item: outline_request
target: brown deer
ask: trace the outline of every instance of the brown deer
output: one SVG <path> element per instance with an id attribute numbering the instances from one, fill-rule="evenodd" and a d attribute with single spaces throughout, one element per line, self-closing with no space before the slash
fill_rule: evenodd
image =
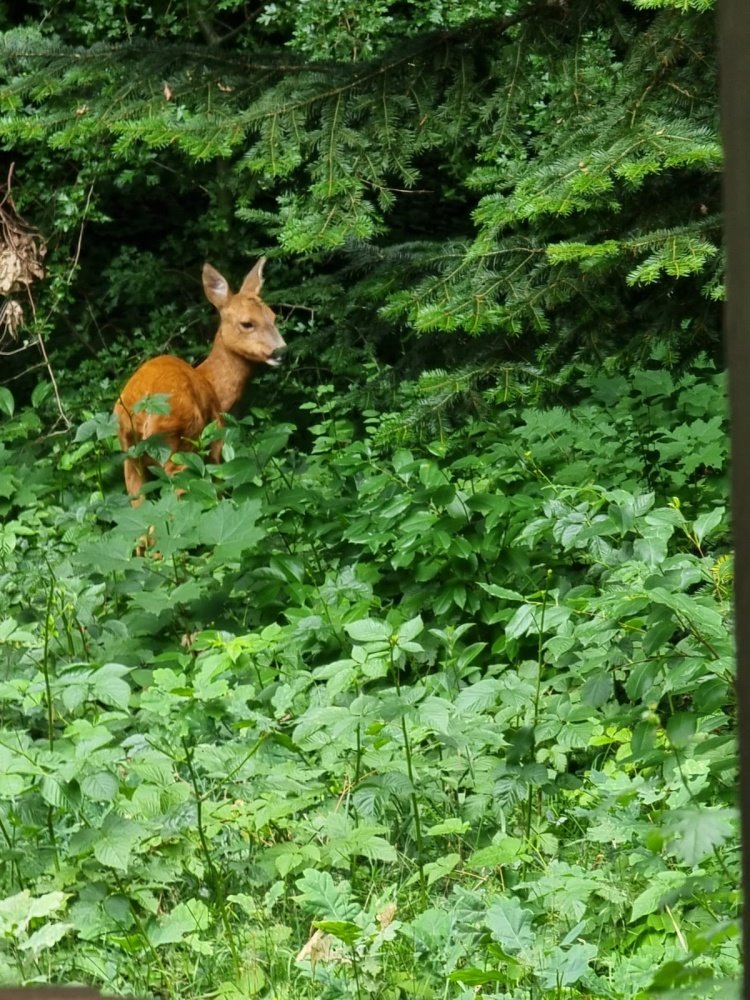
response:
<path id="1" fill-rule="evenodd" d="M 159 435 L 173 453 L 192 450 L 206 425 L 212 421 L 223 427 L 223 415 L 237 403 L 256 367 L 261 364 L 276 366 L 281 363 L 286 344 L 277 330 L 274 313 L 260 298 L 265 260 L 262 256 L 247 275 L 237 293 L 233 293 L 224 277 L 209 264 L 204 264 L 202 277 L 205 294 L 219 312 L 220 324 L 207 358 L 194 368 L 175 355 L 162 355 L 145 362 L 131 377 L 121 392 L 114 409 L 118 422 L 118 436 L 124 451 L 153 435 Z M 125 486 L 135 505 L 143 499 L 138 496 L 148 476 L 147 467 L 158 463 L 149 455 L 136 458 L 126 456 L 124 466 Z M 155 394 L 167 394 L 170 413 L 150 413 L 136 407 L 138 403 Z M 220 462 L 223 440 L 212 441 L 209 452 L 210 462 Z M 184 468 L 170 457 L 162 466 L 170 476 Z"/>

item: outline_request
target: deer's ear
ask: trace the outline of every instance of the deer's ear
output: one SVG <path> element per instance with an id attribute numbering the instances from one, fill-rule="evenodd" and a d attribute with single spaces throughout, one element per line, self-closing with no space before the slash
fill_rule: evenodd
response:
<path id="1" fill-rule="evenodd" d="M 203 286 L 207 299 L 219 310 L 225 305 L 231 294 L 228 283 L 224 277 L 214 268 L 210 264 L 206 263 L 203 268 L 202 275 Z"/>
<path id="2" fill-rule="evenodd" d="M 245 278 L 241 287 L 241 293 L 248 295 L 258 297 L 262 288 L 263 280 L 263 271 L 266 261 L 266 257 L 261 257 L 250 271 Z"/>

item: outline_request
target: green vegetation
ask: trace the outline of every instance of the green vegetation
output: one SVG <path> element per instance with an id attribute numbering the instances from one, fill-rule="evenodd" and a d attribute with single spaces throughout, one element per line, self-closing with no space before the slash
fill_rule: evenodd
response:
<path id="1" fill-rule="evenodd" d="M 0 5 L 0 142 L 15 170 L 1 220 L 5 244 L 39 252 L 22 217 L 46 239 L 45 280 L 26 264 L 32 299 L 0 273 L 18 309 L 0 312 L 0 885 L 0 982 L 87 982 L 117 993 L 158 997 L 555 1000 L 731 997 L 737 993 L 739 888 L 726 422 L 718 329 L 722 279 L 712 3 L 707 0 L 571 0 L 562 4 L 305 1 L 156 4 L 69 0 L 24 21 L 11 4 Z M 156 480 L 138 509 L 125 498 L 111 409 L 119 387 L 140 361 L 165 350 L 200 359 L 213 321 L 197 280 L 204 258 L 237 279 L 261 251 L 270 258 L 264 293 L 291 348 L 286 369 L 260 375 L 228 428 L 222 465 L 190 453 L 176 483 Z M 156 541 L 143 558 L 133 550 L 149 529 Z"/>

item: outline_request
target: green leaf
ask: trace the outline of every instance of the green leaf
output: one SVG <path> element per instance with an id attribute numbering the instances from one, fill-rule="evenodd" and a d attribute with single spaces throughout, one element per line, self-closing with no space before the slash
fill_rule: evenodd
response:
<path id="1" fill-rule="evenodd" d="M 146 836 L 146 830 L 139 824 L 114 814 L 109 814 L 105 819 L 93 846 L 93 852 L 98 861 L 105 866 L 124 871 L 129 867 L 132 854 L 136 847 L 142 843 Z"/>
<path id="2" fill-rule="evenodd" d="M 658 566 L 664 561 L 667 555 L 667 538 L 661 535 L 653 534 L 646 537 L 638 538 L 633 541 L 633 550 L 635 557 L 649 566 Z"/>
<path id="3" fill-rule="evenodd" d="M 514 955 L 530 947 L 534 941 L 534 933 L 531 925 L 533 917 L 532 911 L 523 908 L 519 900 L 515 897 L 505 897 L 494 902 L 488 910 L 484 921 L 494 940 L 498 942 L 507 954 Z"/>
<path id="4" fill-rule="evenodd" d="M 345 944 L 351 947 L 359 940 L 362 935 L 362 928 L 352 921 L 332 920 L 313 921 L 313 926 L 326 933 L 332 935 Z"/>
<path id="5" fill-rule="evenodd" d="M 430 827 L 425 832 L 425 836 L 462 835 L 470 828 L 470 823 L 457 817 L 450 817 L 441 822 Z"/>
<path id="6" fill-rule="evenodd" d="M 711 511 L 696 518 L 691 527 L 693 533 L 699 544 L 717 527 L 723 522 L 725 513 L 725 506 L 720 506 Z"/>
<path id="7" fill-rule="evenodd" d="M 151 945 L 157 947 L 182 941 L 189 935 L 205 931 L 212 925 L 212 917 L 210 911 L 204 902 L 198 899 L 189 899 L 186 901 L 177 903 L 175 907 L 148 928 L 148 938 Z"/>
<path id="8" fill-rule="evenodd" d="M 128 709 L 132 695 L 130 684 L 124 679 L 125 675 L 130 672 L 131 668 L 118 663 L 107 663 L 95 670 L 91 677 L 91 684 L 93 696 L 101 702 L 124 710 Z"/>
<path id="9" fill-rule="evenodd" d="M 422 617 L 418 615 L 399 626 L 397 631 L 398 641 L 400 646 L 413 640 L 424 631 L 424 626 Z"/>
<path id="10" fill-rule="evenodd" d="M 537 971 L 537 977 L 547 989 L 558 989 L 577 984 L 589 970 L 589 964 L 597 957 L 598 949 L 594 944 L 576 943 L 566 950 L 555 948 L 544 955 L 542 967 Z"/>
<path id="11" fill-rule="evenodd" d="M 475 987 L 493 983 L 506 983 L 508 978 L 508 972 L 502 971 L 483 970 L 478 968 L 469 967 L 456 970 L 448 974 L 447 979 L 452 982 L 458 982 L 471 987 Z"/>
<path id="12" fill-rule="evenodd" d="M 14 412 L 15 404 L 14 398 L 10 390 L 0 385 L 0 412 L 4 413 L 7 417 L 12 417 Z"/>
<path id="13" fill-rule="evenodd" d="M 716 808 L 693 808 L 682 810 L 671 817 L 666 828 L 675 835 L 675 839 L 671 845 L 673 852 L 688 865 L 697 865 L 710 856 L 736 834 L 736 814 L 731 810 Z"/>
<path id="14" fill-rule="evenodd" d="M 344 625 L 346 632 L 354 642 L 363 643 L 389 643 L 392 633 L 390 626 L 385 623 L 372 619 L 368 618 L 357 621 L 351 622 Z"/>
<path id="15" fill-rule="evenodd" d="M 20 951 L 29 951 L 36 957 L 42 952 L 52 948 L 70 931 L 75 929 L 72 923 L 48 923 L 40 927 L 25 940 L 18 943 Z"/>
<path id="16" fill-rule="evenodd" d="M 17 937 L 19 932 L 24 932 L 32 920 L 48 917 L 56 913 L 64 907 L 68 898 L 67 894 L 59 891 L 55 891 L 38 896 L 32 896 L 28 889 L 0 901 L 0 928 L 6 937 Z"/>
<path id="17" fill-rule="evenodd" d="M 594 673 L 588 677 L 581 690 L 581 698 L 583 702 L 594 707 L 600 707 L 605 704 L 613 697 L 614 691 L 614 686 L 611 674 L 605 670 L 601 670 Z"/>
<path id="18" fill-rule="evenodd" d="M 669 718 L 666 725 L 666 732 L 669 740 L 673 747 L 677 749 L 684 749 L 691 741 L 696 732 L 697 726 L 697 716 L 693 713 L 679 712 Z"/>
<path id="19" fill-rule="evenodd" d="M 449 875 L 461 861 L 461 856 L 457 853 L 453 852 L 439 858 L 435 861 L 424 864 L 424 872 L 427 878 L 427 883 L 429 887 L 437 881 Z"/>
<path id="20" fill-rule="evenodd" d="M 463 689 L 456 696 L 454 703 L 457 710 L 469 714 L 482 713 L 492 708 L 496 703 L 502 688 L 500 682 L 493 678 L 485 678 Z"/>
<path id="21" fill-rule="evenodd" d="M 256 522 L 261 512 L 260 501 L 253 499 L 240 502 L 236 507 L 225 501 L 203 514 L 198 523 L 198 535 L 201 544 L 216 547 L 215 557 L 220 558 L 235 558 L 248 549 L 254 548 L 264 538 L 265 532 Z"/>
<path id="22" fill-rule="evenodd" d="M 82 795 L 93 801 L 106 802 L 114 801 L 119 792 L 119 781 L 114 775 L 107 771 L 99 771 L 84 777 L 80 781 Z"/>
<path id="23" fill-rule="evenodd" d="M 467 867 L 475 869 L 486 867 L 498 867 L 529 860 L 531 855 L 526 851 L 522 840 L 511 836 L 500 836 L 496 842 L 474 852 L 467 860 Z"/>
<path id="24" fill-rule="evenodd" d="M 358 911 L 357 905 L 350 900 L 350 884 L 344 881 L 335 883 L 330 873 L 307 868 L 296 883 L 299 893 L 297 898 L 305 911 L 312 914 L 323 914 L 325 919 L 350 921 Z"/>
<path id="25" fill-rule="evenodd" d="M 657 873 L 648 886 L 633 901 L 630 918 L 631 923 L 641 919 L 646 916 L 657 911 L 662 900 L 667 897 L 671 890 L 684 882 L 684 876 L 678 872 L 668 871 Z"/>

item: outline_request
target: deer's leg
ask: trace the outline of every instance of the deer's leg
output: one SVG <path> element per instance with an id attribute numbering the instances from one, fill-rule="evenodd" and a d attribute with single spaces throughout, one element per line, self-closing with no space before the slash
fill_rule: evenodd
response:
<path id="1" fill-rule="evenodd" d="M 164 438 L 165 444 L 169 447 L 170 453 L 170 457 L 163 465 L 164 470 L 170 478 L 182 471 L 186 468 L 185 464 L 173 461 L 172 455 L 177 452 L 192 451 L 191 446 L 180 437 L 169 435 Z"/>
<path id="2" fill-rule="evenodd" d="M 139 505 L 143 499 L 139 494 L 146 480 L 143 464 L 141 460 L 126 457 L 124 463 L 124 474 L 126 489 L 127 493 L 133 498 L 131 502 L 135 506 Z"/>
<path id="3" fill-rule="evenodd" d="M 224 441 L 223 436 L 213 439 L 210 445 L 208 455 L 210 463 L 215 464 L 219 464 L 222 459 L 222 452 Z M 217 413 L 214 418 L 217 429 L 223 429 L 225 425 L 223 417 L 221 413 Z"/>

